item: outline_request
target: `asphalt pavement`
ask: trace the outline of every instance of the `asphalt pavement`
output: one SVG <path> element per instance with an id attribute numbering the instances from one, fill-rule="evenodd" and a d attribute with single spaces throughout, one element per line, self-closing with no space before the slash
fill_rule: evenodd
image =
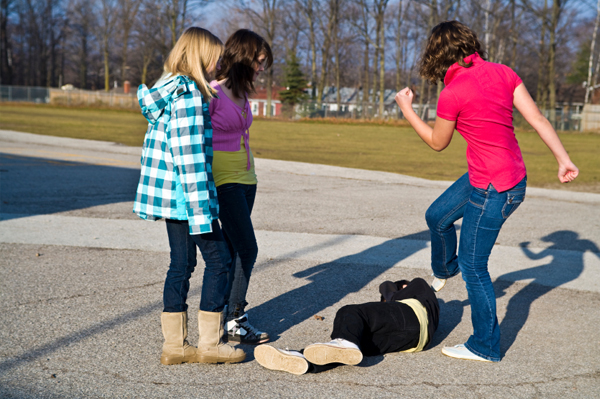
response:
<path id="1" fill-rule="evenodd" d="M 490 258 L 490 270 L 496 291 L 501 332 L 502 362 L 493 364 L 451 359 L 442 355 L 440 348 L 465 342 L 471 333 L 470 307 L 462 278 L 452 278 L 438 296 L 441 310 L 439 328 L 428 350 L 414 354 L 399 353 L 366 358 L 357 366 L 341 366 L 323 373 L 300 376 L 265 370 L 254 359 L 252 346 L 242 345 L 248 359 L 237 365 L 187 364 L 167 367 L 160 364 L 162 287 L 170 258 L 164 222 L 145 222 L 131 212 L 138 179 L 141 149 L 111 143 L 59 138 L 0 130 L 0 356 L 0 398 L 220 398 L 237 397 L 267 398 L 288 397 L 317 398 L 599 398 L 600 393 L 600 194 L 529 188 L 526 200 L 505 225 Z M 311 343 L 327 341 L 336 310 L 343 305 L 378 300 L 377 288 L 381 281 L 430 277 L 430 242 L 424 215 L 428 206 L 451 182 L 431 181 L 397 174 L 256 158 L 259 185 L 253 217 L 260 252 L 248 293 L 250 323 L 270 333 L 275 347 L 299 349 Z M 198 308 L 203 267 L 201 260 L 191 282 L 190 309 Z M 197 343 L 196 313 L 190 311 L 190 342 Z"/>

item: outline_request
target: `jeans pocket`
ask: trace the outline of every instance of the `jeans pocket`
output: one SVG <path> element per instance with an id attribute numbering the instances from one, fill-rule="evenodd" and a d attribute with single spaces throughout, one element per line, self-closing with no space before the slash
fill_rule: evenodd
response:
<path id="1" fill-rule="evenodd" d="M 474 206 L 478 208 L 483 209 L 485 205 L 489 193 L 488 190 L 483 189 L 475 187 L 474 187 L 472 192 L 469 198 L 469 202 Z"/>
<path id="2" fill-rule="evenodd" d="M 503 219 L 507 219 L 519 206 L 525 199 L 525 190 L 516 190 L 514 191 L 509 191 L 507 194 L 507 199 L 503 207 L 502 212 Z"/>

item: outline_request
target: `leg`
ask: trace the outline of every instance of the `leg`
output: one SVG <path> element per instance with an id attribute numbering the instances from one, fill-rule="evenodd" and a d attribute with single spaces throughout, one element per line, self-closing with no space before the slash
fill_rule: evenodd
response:
<path id="1" fill-rule="evenodd" d="M 501 360 L 500 347 L 500 332 L 496 312 L 496 300 L 494 290 L 488 269 L 489 256 L 504 222 L 523 200 L 525 194 L 526 178 L 512 189 L 501 193 L 497 192 L 491 184 L 486 191 L 475 187 L 464 213 L 463 226 L 461 233 L 458 261 L 463 278 L 465 282 L 471 306 L 473 333 L 464 346 L 471 352 L 484 359 L 496 362 Z"/>
<path id="2" fill-rule="evenodd" d="M 228 340 L 249 344 L 258 344 L 267 342 L 270 338 L 268 333 L 260 331 L 250 324 L 245 309 L 247 305 L 246 296 L 250 277 L 256 260 L 258 249 L 250 216 L 253 206 L 256 193 L 256 185 L 232 184 L 226 184 L 218 187 L 221 221 L 234 263 L 229 278 L 229 283 L 227 291 L 227 314 L 225 318 Z"/>
<path id="3" fill-rule="evenodd" d="M 170 220 L 166 220 L 166 224 L 170 247 L 170 256 L 171 262 L 166 276 L 163 294 L 164 312 L 185 312 L 187 309 L 186 301 L 190 286 L 189 281 L 197 263 L 196 258 L 196 246 L 189 233 L 189 227 L 187 221 Z"/>
<path id="4" fill-rule="evenodd" d="M 203 282 L 200 306 L 200 310 L 210 312 L 222 312 L 225 304 L 225 292 L 227 284 L 227 280 L 231 267 L 231 258 L 218 222 L 214 221 L 212 224 L 212 233 L 203 234 L 190 236 L 200 250 L 205 263 Z"/>
<path id="5" fill-rule="evenodd" d="M 417 346 L 420 338 L 420 324 L 414 312 L 408 305 L 396 302 L 383 303 L 379 302 L 343 306 L 337 313 L 334 322 L 334 327 L 331 335 L 332 339 L 341 338 L 356 344 L 366 356 L 370 356 L 406 350 Z"/>
<path id="6" fill-rule="evenodd" d="M 447 279 L 459 273 L 457 258 L 457 237 L 454 222 L 463 217 L 465 207 L 473 189 L 469 182 L 468 174 L 465 174 L 454 183 L 438 198 L 431 205 L 426 212 L 426 218 L 427 224 L 430 230 L 431 240 L 431 264 L 434 276 L 440 279 Z"/>
<path id="7" fill-rule="evenodd" d="M 220 207 L 220 218 L 224 234 L 228 243 L 234 264 L 229 277 L 227 296 L 228 314 L 226 318 L 226 322 L 242 316 L 245 311 L 247 290 L 252 270 L 256 260 L 258 250 L 251 218 L 251 214 L 256 193 L 256 185 L 247 185 L 232 183 L 217 187 Z"/>
<path id="8" fill-rule="evenodd" d="M 186 221 L 167 220 L 166 223 L 169 240 L 171 261 L 165 282 L 163 297 L 164 308 L 161 317 L 162 332 L 165 340 L 161 357 L 161 363 L 166 365 L 179 364 L 185 362 L 197 362 L 197 350 L 187 342 L 187 306 L 186 302 L 189 289 L 189 280 L 196 265 L 196 246 L 188 233 L 189 226 Z"/>
<path id="9" fill-rule="evenodd" d="M 204 363 L 236 363 L 245 360 L 245 353 L 240 349 L 236 349 L 222 342 L 223 332 L 223 310 L 225 303 L 225 291 L 227 284 L 227 277 L 231 267 L 231 258 L 217 220 L 212 223 L 212 233 L 191 236 L 201 252 L 205 263 L 200 308 L 198 315 L 199 339 L 197 353 L 197 361 Z"/>

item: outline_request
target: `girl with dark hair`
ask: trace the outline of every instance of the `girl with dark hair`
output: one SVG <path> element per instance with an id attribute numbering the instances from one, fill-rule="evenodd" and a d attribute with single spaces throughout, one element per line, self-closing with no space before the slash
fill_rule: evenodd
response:
<path id="1" fill-rule="evenodd" d="M 456 21 L 446 21 L 433 28 L 420 64 L 420 75 L 434 83 L 443 79 L 446 86 L 442 91 L 438 101 L 436 122 L 432 128 L 419 118 L 412 108 L 413 92 L 408 88 L 401 90 L 395 98 L 405 117 L 423 141 L 436 151 L 441 151 L 449 145 L 455 128 L 467 141 L 468 172 L 460 178 L 431 205 L 425 215 L 431 235 L 431 261 L 434 278 L 432 287 L 436 292 L 443 288 L 447 279 L 461 272 L 471 305 L 473 333 L 465 344 L 442 348 L 442 353 L 453 358 L 497 362 L 501 360 L 500 345 L 500 332 L 496 314 L 496 299 L 488 268 L 488 259 L 503 223 L 519 206 L 525 197 L 526 183 L 526 169 L 513 129 L 513 106 L 519 111 L 553 153 L 558 163 L 558 177 L 561 184 L 575 180 L 579 171 L 570 159 L 553 127 L 540 112 L 521 80 L 513 70 L 506 66 L 485 61 L 477 35 L 466 26 Z M 459 250 L 457 256 L 457 237 L 454 224 L 461 217 L 462 221 Z"/>
<path id="2" fill-rule="evenodd" d="M 209 108 L 213 126 L 213 143 L 214 153 L 212 169 L 217 189 L 220 208 L 219 218 L 234 264 L 229 275 L 227 307 L 225 318 L 225 325 L 228 340 L 248 344 L 259 344 L 269 340 L 269 335 L 256 329 L 249 323 L 245 308 L 247 306 L 246 295 L 251 274 L 258 252 L 251 216 L 257 185 L 253 156 L 249 144 L 249 131 L 253 118 L 247 96 L 255 91 L 254 84 L 260 73 L 272 65 L 273 60 L 270 46 L 261 36 L 249 30 L 242 29 L 237 31 L 227 40 L 216 79 L 210 85 L 217 91 L 217 97 L 210 104 Z"/>

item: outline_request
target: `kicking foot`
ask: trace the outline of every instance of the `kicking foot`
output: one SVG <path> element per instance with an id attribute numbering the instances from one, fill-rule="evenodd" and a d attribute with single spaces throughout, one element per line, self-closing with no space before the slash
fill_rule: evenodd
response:
<path id="1" fill-rule="evenodd" d="M 283 371 L 294 374 L 299 375 L 305 374 L 308 370 L 309 364 L 305 357 L 299 352 L 295 351 L 278 349 L 268 345 L 260 345 L 255 348 L 254 354 L 256 361 L 262 366 L 268 369 L 278 371 Z"/>
<path id="2" fill-rule="evenodd" d="M 447 280 L 445 279 L 441 279 L 434 276 L 433 283 L 432 281 L 431 288 L 432 288 L 434 292 L 439 292 L 445 285 Z"/>
<path id="3" fill-rule="evenodd" d="M 340 363 L 348 365 L 357 365 L 362 361 L 363 355 L 358 346 L 353 343 L 343 339 L 338 338 L 326 343 L 317 343 L 307 346 L 304 350 L 304 355 L 309 362 L 319 365 L 323 365 L 333 363 Z"/>

